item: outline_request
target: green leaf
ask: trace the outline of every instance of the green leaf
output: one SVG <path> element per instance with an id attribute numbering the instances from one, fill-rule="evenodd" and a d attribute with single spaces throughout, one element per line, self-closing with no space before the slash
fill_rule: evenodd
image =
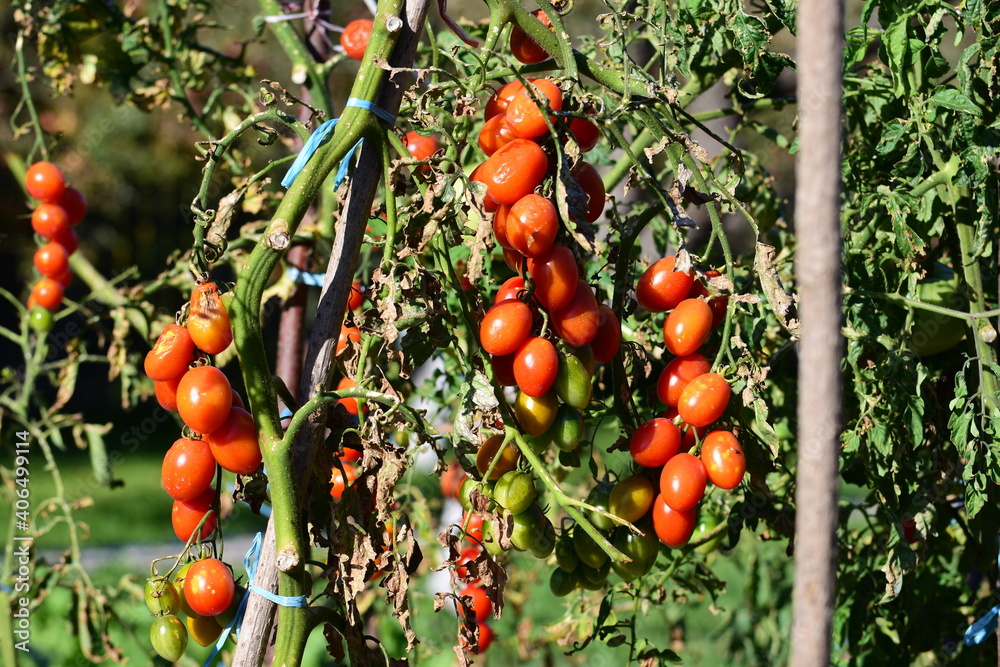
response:
<path id="1" fill-rule="evenodd" d="M 977 117 L 981 116 L 981 110 L 971 99 L 957 90 L 952 88 L 939 87 L 935 93 L 931 98 L 931 102 L 947 108 L 971 114 Z"/>

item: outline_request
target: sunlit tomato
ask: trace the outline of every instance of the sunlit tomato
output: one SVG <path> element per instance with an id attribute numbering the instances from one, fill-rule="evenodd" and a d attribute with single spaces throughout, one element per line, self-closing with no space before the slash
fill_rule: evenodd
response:
<path id="1" fill-rule="evenodd" d="M 188 634 L 183 622 L 174 614 L 156 617 L 150 627 L 150 643 L 155 652 L 167 662 L 172 663 L 179 661 L 184 654 L 188 641 Z"/>
<path id="2" fill-rule="evenodd" d="M 696 514 L 695 510 L 678 511 L 671 508 L 660 495 L 654 500 L 652 513 L 654 529 L 661 542 L 672 548 L 679 548 L 688 542 L 696 526 Z"/>
<path id="3" fill-rule="evenodd" d="M 679 402 L 681 393 L 691 380 L 710 371 L 711 365 L 707 358 L 700 354 L 694 354 L 677 357 L 666 366 L 660 375 L 657 384 L 657 394 L 660 401 L 668 407 L 676 407 Z"/>
<path id="4" fill-rule="evenodd" d="M 597 334 L 591 343 L 594 358 L 597 363 L 609 363 L 616 355 L 620 346 L 621 336 L 621 327 L 619 321 L 609 306 L 605 304 L 600 304 L 600 322 Z"/>
<path id="5" fill-rule="evenodd" d="M 33 286 L 29 301 L 51 312 L 58 310 L 63 298 L 63 288 L 61 284 L 52 278 L 43 278 Z"/>
<path id="6" fill-rule="evenodd" d="M 468 543 L 474 546 L 481 546 L 484 538 L 483 531 L 483 518 L 475 512 L 467 511 L 463 513 L 461 525 L 464 529 L 464 540 Z"/>
<path id="7" fill-rule="evenodd" d="M 558 398 L 554 392 L 550 392 L 540 397 L 532 397 L 522 392 L 518 392 L 514 406 L 514 412 L 523 431 L 527 434 L 533 436 L 540 436 L 546 432 L 555 420 L 559 405 Z"/>
<path id="8" fill-rule="evenodd" d="M 530 475 L 521 471 L 513 470 L 506 473 L 498 479 L 492 493 L 492 497 L 497 504 L 516 516 L 525 512 L 533 503 L 538 494 L 534 482 Z M 541 527 L 540 518 L 537 527 Z"/>
<path id="9" fill-rule="evenodd" d="M 478 139 L 478 144 L 480 148 L 487 156 L 491 156 L 500 148 L 517 138 L 507 122 L 505 114 L 499 114 L 487 120 L 479 134 Z"/>
<path id="10" fill-rule="evenodd" d="M 351 291 L 350 291 L 347 304 L 347 311 L 352 311 L 358 309 L 363 304 L 364 298 L 364 287 L 359 281 L 355 281 L 352 285 Z"/>
<path id="11" fill-rule="evenodd" d="M 344 447 L 343 452 L 339 457 L 342 462 L 347 463 L 352 463 L 361 459 L 363 454 L 361 450 L 349 447 Z"/>
<path id="12" fill-rule="evenodd" d="M 340 45 L 346 55 L 352 59 L 360 61 L 363 57 L 368 45 L 373 27 L 373 21 L 365 19 L 357 19 L 347 24 L 342 33 L 340 39 Z"/>
<path id="13" fill-rule="evenodd" d="M 32 164 L 28 169 L 25 175 L 25 186 L 29 195 L 36 199 L 46 203 L 55 203 L 63 194 L 66 188 L 66 178 L 59 167 L 50 162 L 43 161 Z"/>
<path id="14" fill-rule="evenodd" d="M 630 453 L 634 461 L 641 466 L 652 468 L 662 466 L 677 454 L 681 445 L 681 433 L 674 423 L 664 418 L 655 418 L 642 424 L 635 432 L 630 441 Z"/>
<path id="15" fill-rule="evenodd" d="M 611 491 L 609 499 L 609 511 L 622 519 L 631 523 L 636 522 L 648 512 L 657 494 L 652 481 L 646 477 L 634 475 L 620 480 Z"/>
<path id="16" fill-rule="evenodd" d="M 53 242 L 49 242 L 39 247 L 34 254 L 33 259 L 34 266 L 42 276 L 49 278 L 56 279 L 69 268 L 68 260 L 69 256 L 64 247 L 57 243 Z"/>
<path id="17" fill-rule="evenodd" d="M 506 118 L 509 125 L 517 136 L 526 139 L 532 139 L 546 134 L 548 127 L 545 117 L 533 98 L 531 91 L 525 89 L 515 95 L 508 105 L 506 112 Z M 546 79 L 538 79 L 529 84 L 534 90 L 534 96 L 545 100 L 552 111 L 558 111 L 562 109 L 563 96 L 560 89 L 553 81 Z"/>
<path id="18" fill-rule="evenodd" d="M 178 613 L 180 606 L 180 596 L 173 583 L 164 577 L 148 578 L 144 588 L 144 595 L 146 606 L 154 616 L 159 616 Z"/>
<path id="19" fill-rule="evenodd" d="M 499 204 L 513 205 L 524 196 L 530 194 L 542 181 L 548 169 L 548 159 L 538 143 L 525 139 L 515 139 L 497 150 L 482 166 L 482 178 L 487 187 L 488 196 Z"/>
<path id="20" fill-rule="evenodd" d="M 728 306 L 729 298 L 725 296 L 712 297 L 710 292 L 706 286 L 696 279 L 687 298 L 701 298 L 706 299 L 713 313 L 712 327 L 716 329 L 724 320 Z M 715 270 L 709 270 L 704 273 L 709 278 L 718 277 L 722 274 Z"/>
<path id="21" fill-rule="evenodd" d="M 348 347 L 351 341 L 361 342 L 361 333 L 358 327 L 342 324 L 342 328 L 338 340 L 336 350 L 336 356 L 342 354 Z"/>
<path id="22" fill-rule="evenodd" d="M 511 207 L 506 219 L 506 236 L 510 246 L 527 257 L 536 257 L 546 252 L 553 244 L 559 229 L 559 221 L 557 209 L 550 200 L 535 194 L 528 194 L 521 198 Z"/>
<path id="23" fill-rule="evenodd" d="M 523 275 L 524 271 L 523 265 L 525 258 L 518 251 L 508 248 L 503 248 L 503 258 L 506 264 L 510 269 Z"/>
<path id="24" fill-rule="evenodd" d="M 554 386 L 555 392 L 562 401 L 568 405 L 578 409 L 585 409 L 589 403 L 592 393 L 592 375 L 581 357 L 568 352 L 559 356 L 559 366 Z"/>
<path id="25" fill-rule="evenodd" d="M 357 399 L 352 397 L 346 397 L 338 400 L 338 403 L 345 407 L 349 414 L 356 416 L 358 415 L 358 408 L 359 410 Z M 339 391 L 352 388 L 357 386 L 357 384 L 352 378 L 344 377 L 338 382 L 337 391 Z"/>
<path id="26" fill-rule="evenodd" d="M 34 210 L 31 217 L 32 227 L 35 232 L 41 236 L 46 238 L 51 239 L 59 234 L 68 232 L 70 225 L 67 213 L 63 208 L 55 204 L 47 204 L 43 203 Z"/>
<path id="27" fill-rule="evenodd" d="M 550 321 L 556 332 L 566 343 L 575 347 L 580 347 L 590 344 L 596 336 L 600 325 L 601 313 L 592 288 L 584 280 L 580 279 L 573 297 L 568 306 L 563 309 L 550 313 Z"/>
<path id="28" fill-rule="evenodd" d="M 582 418 L 579 412 L 568 404 L 559 405 L 553 422 L 542 436 L 532 440 L 544 450 L 550 442 L 563 451 L 571 452 L 577 449 L 584 433 L 584 426 Z M 535 451 L 539 451 L 536 446 Z"/>
<path id="29" fill-rule="evenodd" d="M 661 496 L 668 506 L 677 511 L 693 510 L 704 495 L 707 483 L 707 476 L 705 468 L 700 459 L 688 453 L 679 453 L 666 462 L 661 472 L 660 481 L 660 492 Z"/>
<path id="30" fill-rule="evenodd" d="M 694 281 L 692 273 L 675 271 L 675 256 L 670 256 L 659 260 L 650 266 L 639 279 L 636 289 L 636 297 L 639 305 L 649 312 L 663 312 L 672 309 L 685 299 L 690 291 Z"/>
<path id="31" fill-rule="evenodd" d="M 596 124 L 589 120 L 582 118 L 573 118 L 569 124 L 569 128 L 579 146 L 581 152 L 587 152 L 593 149 L 596 145 L 600 137 L 600 131 Z"/>
<path id="32" fill-rule="evenodd" d="M 494 298 L 494 305 L 501 303 L 503 301 L 511 299 L 517 299 L 520 294 L 525 291 L 525 283 L 523 278 L 519 276 L 515 276 L 506 280 L 499 288 Z"/>
<path id="33" fill-rule="evenodd" d="M 87 211 L 87 203 L 85 198 L 81 192 L 75 188 L 71 187 L 67 187 L 55 203 L 65 210 L 70 225 L 75 225 L 82 221 Z"/>
<path id="34" fill-rule="evenodd" d="M 489 196 L 489 190 L 490 182 L 487 177 L 492 168 L 486 161 L 475 168 L 469 176 L 469 180 L 475 182 L 485 185 L 487 189 L 487 196 L 484 198 L 483 205 L 486 212 L 492 212 L 497 210 L 498 204 L 496 200 Z"/>
<path id="35" fill-rule="evenodd" d="M 217 616 L 228 608 L 233 598 L 235 591 L 235 585 L 231 571 L 222 561 L 214 558 L 205 558 L 194 563 L 188 571 L 184 584 L 184 597 L 191 609 L 203 616 Z"/>
<path id="36" fill-rule="evenodd" d="M 476 458 L 476 466 L 481 475 L 485 476 L 504 440 L 504 435 L 494 435 L 480 445 Z M 517 446 L 511 442 L 504 447 L 499 459 L 490 474 L 488 480 L 497 481 L 502 475 L 515 469 L 520 456 Z"/>
<path id="37" fill-rule="evenodd" d="M 178 412 L 185 424 L 198 433 L 209 434 L 221 427 L 228 417 L 232 406 L 232 390 L 229 380 L 221 370 L 212 366 L 200 366 L 189 370 L 184 374 L 178 386 L 177 399 Z"/>
<path id="38" fill-rule="evenodd" d="M 732 489 L 739 485 L 746 473 L 746 459 L 739 441 L 733 433 L 726 431 L 715 431 L 708 434 L 702 443 L 701 458 L 709 481 L 719 488 Z"/>
<path id="39" fill-rule="evenodd" d="M 519 80 L 514 80 L 504 85 L 493 94 L 485 106 L 484 113 L 484 117 L 487 121 L 497 115 L 505 114 L 511 100 L 520 92 L 524 90 L 524 86 Z M 529 82 L 533 79 L 527 79 Z"/>
<path id="40" fill-rule="evenodd" d="M 214 487 L 210 487 L 193 499 L 186 501 L 175 500 L 172 507 L 171 519 L 175 535 L 183 542 L 187 542 L 204 516 L 212 507 L 215 495 Z M 200 532 L 200 539 L 207 539 L 215 529 L 218 517 L 213 513 L 205 522 Z"/>
<path id="41" fill-rule="evenodd" d="M 30 326 L 37 332 L 41 334 L 45 334 L 52 330 L 54 323 L 54 319 L 51 312 L 34 304 L 30 304 L 29 322 Z"/>
<path id="42" fill-rule="evenodd" d="M 463 608 L 467 605 L 475 614 L 476 618 L 479 623 L 483 623 L 492 613 L 493 608 L 492 603 L 483 588 L 479 586 L 470 585 L 465 587 L 459 594 L 461 598 L 469 597 L 472 600 L 459 602 Z"/>
<path id="43" fill-rule="evenodd" d="M 727 381 L 721 375 L 714 373 L 707 373 L 692 380 L 682 391 L 678 405 L 678 412 L 682 420 L 691 426 L 700 427 L 707 426 L 721 417 L 727 407 L 731 394 L 731 389 Z"/>
<path id="44" fill-rule="evenodd" d="M 436 137 L 432 136 L 425 136 L 411 130 L 406 136 L 405 140 L 408 152 L 415 158 L 422 161 L 426 160 L 440 149 L 440 144 Z M 425 173 L 429 171 L 429 165 L 424 165 L 423 170 Z"/>
<path id="45" fill-rule="evenodd" d="M 165 327 L 150 352 L 145 356 L 144 369 L 147 375 L 154 381 L 163 381 L 178 378 L 185 374 L 192 359 L 194 351 L 194 344 L 187 329 L 177 324 L 170 324 Z"/>
<path id="46" fill-rule="evenodd" d="M 174 443 L 165 455 L 161 470 L 161 482 L 164 489 L 171 498 L 183 501 L 195 499 L 210 487 L 216 472 L 216 462 L 208 445 L 205 441 L 181 438 Z"/>
<path id="47" fill-rule="evenodd" d="M 498 205 L 494 214 L 492 221 L 492 225 L 494 236 L 499 246 L 504 249 L 509 249 L 512 247 L 507 237 L 507 218 L 511 207 L 507 205 Z"/>
<path id="48" fill-rule="evenodd" d="M 513 367 L 516 353 L 505 355 L 491 355 L 490 358 L 495 377 L 501 386 L 517 386 L 516 378 L 514 374 Z"/>
<path id="49" fill-rule="evenodd" d="M 207 616 L 190 616 L 185 621 L 186 627 L 190 637 L 201 646 L 206 647 L 216 642 L 224 629 L 216 620 L 217 617 Z"/>
<path id="50" fill-rule="evenodd" d="M 478 547 L 471 546 L 463 548 L 455 564 L 456 574 L 459 579 L 467 579 L 470 575 L 468 568 L 468 563 L 476 561 L 481 551 Z M 473 583 L 479 579 L 468 582 Z"/>
<path id="51" fill-rule="evenodd" d="M 182 376 L 178 376 L 169 380 L 154 382 L 154 392 L 160 406 L 169 411 L 177 411 L 177 390 Z"/>
<path id="52" fill-rule="evenodd" d="M 69 268 L 61 274 L 55 277 L 55 280 L 62 285 L 64 289 L 69 287 L 73 281 L 73 275 L 72 270 L 73 269 Z"/>
<path id="53" fill-rule="evenodd" d="M 564 309 L 572 300 L 577 288 L 579 272 L 575 256 L 568 248 L 560 244 L 553 244 L 546 252 L 528 258 L 527 265 L 528 271 L 535 285 L 534 295 L 549 312 Z"/>
<path id="54" fill-rule="evenodd" d="M 191 295 L 189 314 L 186 325 L 192 340 L 198 348 L 209 354 L 219 354 L 229 347 L 233 339 L 229 314 L 214 283 L 207 282 L 195 287 Z"/>
<path id="55" fill-rule="evenodd" d="M 208 444 L 216 461 L 227 471 L 243 475 L 252 474 L 262 463 L 262 454 L 259 446 L 257 430 L 252 417 L 246 410 L 236 407 L 232 407 L 227 418 L 221 426 L 207 435 Z"/>
<path id="56" fill-rule="evenodd" d="M 526 304 L 516 299 L 509 299 L 490 308 L 485 315 L 480 327 L 480 341 L 483 348 L 492 355 L 505 355 L 515 353 L 524 343 L 530 335 L 533 321 L 531 310 Z"/>
<path id="57" fill-rule="evenodd" d="M 667 316 L 664 326 L 664 344 L 670 352 L 678 356 L 692 355 L 706 342 L 712 331 L 712 311 L 708 304 L 699 299 L 684 299 Z"/>
<path id="58" fill-rule="evenodd" d="M 509 40 L 509 47 L 512 55 L 520 62 L 524 64 L 535 64 L 543 61 L 549 57 L 547 52 L 521 28 L 515 24 L 512 28 Z M 544 26 L 552 30 L 554 30 L 550 20 L 543 10 L 539 9 L 532 13 Z"/>
<path id="59" fill-rule="evenodd" d="M 63 246 L 68 254 L 71 255 L 78 249 L 79 243 L 78 236 L 74 230 L 69 228 L 58 230 L 49 237 L 51 241 Z"/>
<path id="60" fill-rule="evenodd" d="M 331 488 L 330 495 L 335 500 L 340 501 L 345 490 L 349 486 L 357 479 L 357 473 L 355 468 L 352 464 L 343 463 L 343 473 L 340 468 L 336 466 L 333 467 L 331 477 Z"/>
<path id="61" fill-rule="evenodd" d="M 588 197 L 588 203 L 587 222 L 595 222 L 600 218 L 604 211 L 606 192 L 601 176 L 592 164 L 585 162 L 581 162 L 579 167 L 573 172 L 579 184 Z"/>
<path id="62" fill-rule="evenodd" d="M 676 408 L 669 408 L 665 414 L 664 417 L 676 425 L 680 431 L 681 435 L 681 439 L 680 452 L 689 452 L 697 443 L 697 439 L 701 434 L 696 428 L 687 424 L 679 419 L 679 414 Z"/>
<path id="63" fill-rule="evenodd" d="M 440 485 L 442 495 L 447 498 L 457 498 L 458 490 L 461 484 L 468 476 L 464 471 L 458 461 L 452 461 L 441 478 Z"/>
<path id="64" fill-rule="evenodd" d="M 516 353 L 513 368 L 514 374 L 518 387 L 528 395 L 537 398 L 547 393 L 555 381 L 559 364 L 558 356 L 554 345 L 543 337 L 532 337 L 527 340 Z"/>
<path id="65" fill-rule="evenodd" d="M 620 527 L 615 531 L 613 545 L 632 560 L 628 563 L 612 563 L 612 569 L 626 581 L 631 581 L 648 573 L 655 564 L 659 551 L 659 543 L 650 518 L 639 523 L 636 527 L 641 530 L 641 534 L 633 534 L 627 527 Z"/>

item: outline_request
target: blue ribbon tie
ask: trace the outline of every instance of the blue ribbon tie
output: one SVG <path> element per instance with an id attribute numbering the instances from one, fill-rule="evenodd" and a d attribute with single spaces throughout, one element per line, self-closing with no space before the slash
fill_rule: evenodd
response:
<path id="1" fill-rule="evenodd" d="M 305 272 L 293 266 L 286 269 L 286 275 L 291 281 L 309 286 L 322 287 L 324 283 L 325 277 L 325 273 L 313 273 Z"/>
<path id="2" fill-rule="evenodd" d="M 969 646 L 976 646 L 995 633 L 998 625 L 998 616 L 1000 616 L 1000 605 L 996 605 L 989 610 L 985 615 L 974 622 L 966 631 L 964 637 L 964 642 Z M 1000 568 L 1000 554 L 998 554 L 998 568 Z"/>

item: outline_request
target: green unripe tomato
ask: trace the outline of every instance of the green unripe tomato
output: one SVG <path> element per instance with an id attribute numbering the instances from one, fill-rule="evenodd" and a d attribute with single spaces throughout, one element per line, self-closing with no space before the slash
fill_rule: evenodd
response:
<path id="1" fill-rule="evenodd" d="M 577 586 L 577 581 L 573 574 L 557 567 L 552 573 L 549 583 L 550 589 L 553 594 L 558 597 L 564 597 L 572 592 Z"/>
<path id="2" fill-rule="evenodd" d="M 572 541 L 574 549 L 580 561 L 581 565 L 596 569 L 604 565 L 608 558 L 607 554 L 578 524 L 573 530 L 573 536 Z"/>
<path id="3" fill-rule="evenodd" d="M 637 525 L 644 535 L 635 535 L 625 527 L 619 527 L 615 532 L 613 544 L 616 548 L 632 560 L 627 563 L 613 563 L 612 567 L 619 576 L 626 581 L 631 581 L 648 573 L 654 565 L 659 552 L 659 542 L 652 525 Z"/>
<path id="4" fill-rule="evenodd" d="M 487 552 L 496 557 L 505 553 L 505 549 L 500 546 L 497 527 L 496 523 L 492 520 L 485 520 L 482 525 L 484 546 Z"/>
<path id="5" fill-rule="evenodd" d="M 529 474 L 521 471 L 511 471 L 501 476 L 494 487 L 492 497 L 499 505 L 515 515 L 519 514 L 530 507 L 537 495 L 533 479 Z"/>
<path id="6" fill-rule="evenodd" d="M 601 482 L 591 490 L 586 499 L 586 503 L 600 509 L 606 511 L 610 511 L 610 497 L 611 493 L 614 488 L 614 484 L 610 482 Z M 588 518 L 593 525 L 600 530 L 611 530 L 617 526 L 612 519 L 602 514 L 588 510 Z"/>
<path id="7" fill-rule="evenodd" d="M 525 511 L 513 515 L 513 529 L 510 540 L 514 548 L 521 551 L 531 550 L 542 536 L 544 517 L 539 507 L 532 503 Z"/>
<path id="8" fill-rule="evenodd" d="M 536 539 L 534 544 L 529 549 L 532 555 L 539 559 L 544 559 L 553 553 L 556 543 L 556 534 L 553 526 L 550 520 L 543 515 L 543 519 L 541 532 Z"/>
<path id="9" fill-rule="evenodd" d="M 572 537 L 564 533 L 563 537 L 556 542 L 555 549 L 555 553 L 558 566 L 564 570 L 571 573 L 575 571 L 580 564 L 580 560 L 576 553 L 573 544 Z"/>
<path id="10" fill-rule="evenodd" d="M 529 448 L 535 453 L 540 455 L 545 453 L 548 449 L 552 442 L 552 438 L 548 431 L 539 436 L 525 435 L 524 439 Z"/>
<path id="11" fill-rule="evenodd" d="M 949 350 L 959 343 L 966 336 L 966 326 L 963 321 L 949 316 L 921 309 L 914 309 L 913 325 L 910 340 L 911 349 L 922 358 Z M 964 307 L 966 300 L 962 299 L 960 304 L 957 295 L 960 280 L 952 268 L 941 262 L 935 262 L 931 275 L 917 286 L 917 298 L 922 302 L 933 305 L 957 309 Z"/>
<path id="12" fill-rule="evenodd" d="M 573 407 L 580 409 L 586 408 L 590 401 L 592 390 L 592 380 L 591 376 L 580 359 L 572 354 L 562 353 L 559 357 L 559 365 L 554 385 L 556 393 L 563 402 Z"/>
<path id="13" fill-rule="evenodd" d="M 574 574 L 580 586 L 588 590 L 596 591 L 602 588 L 605 584 L 611 568 L 611 562 L 608 558 L 599 568 L 595 568 L 582 564 Z"/>
<path id="14" fill-rule="evenodd" d="M 554 420 L 547 433 L 553 443 L 562 451 L 571 452 L 577 449 L 583 437 L 584 431 L 583 419 L 578 411 L 568 405 L 564 404 L 559 406 Z"/>
<path id="15" fill-rule="evenodd" d="M 37 306 L 29 312 L 29 323 L 33 330 L 42 334 L 48 333 L 53 328 L 54 322 L 54 318 L 52 314 L 49 310 Z"/>
<path id="16" fill-rule="evenodd" d="M 178 661 L 183 656 L 188 640 L 188 634 L 183 622 L 175 615 L 166 615 L 155 618 L 150 629 L 150 642 L 152 647 L 160 657 L 172 663 Z"/>
<path id="17" fill-rule="evenodd" d="M 186 615 L 190 617 L 196 617 L 201 615 L 191 609 L 183 594 L 185 580 L 188 572 L 194 563 L 187 563 L 180 568 L 174 578 L 173 584 L 179 595 L 180 601 L 180 610 Z"/>
<path id="18" fill-rule="evenodd" d="M 168 579 L 161 577 L 147 579 L 144 590 L 146 606 L 154 616 L 159 616 L 175 614 L 180 610 L 180 597 L 175 587 Z"/>
<path id="19" fill-rule="evenodd" d="M 691 539 L 692 542 L 702 540 L 706 534 L 710 532 L 718 526 L 718 520 L 713 516 L 707 513 L 701 515 Z M 711 554 L 718 549 L 722 539 L 722 532 L 708 541 L 694 548 L 695 552 L 705 555 Z"/>
<path id="20" fill-rule="evenodd" d="M 469 511 L 472 509 L 471 496 L 473 489 L 478 489 L 480 493 L 489 498 L 493 497 L 494 482 L 484 482 L 478 481 L 468 476 L 462 483 L 459 488 L 458 495 L 458 499 L 463 509 Z"/>

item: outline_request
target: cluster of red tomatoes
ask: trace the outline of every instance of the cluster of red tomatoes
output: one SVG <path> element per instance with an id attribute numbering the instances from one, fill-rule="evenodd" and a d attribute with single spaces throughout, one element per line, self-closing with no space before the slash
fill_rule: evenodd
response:
<path id="1" fill-rule="evenodd" d="M 216 285 L 208 281 L 194 288 L 184 324 L 168 324 L 145 359 L 144 370 L 154 382 L 156 398 L 164 409 L 178 412 L 188 431 L 165 454 L 161 475 L 162 486 L 173 501 L 171 519 L 176 536 L 184 542 L 208 539 L 217 527 L 217 512 L 208 513 L 217 505 L 214 482 L 220 468 L 242 476 L 256 472 L 262 461 L 256 427 L 240 396 L 232 388 L 226 374 L 210 364 L 208 355 L 220 354 L 230 346 L 233 339 L 228 312 Z M 183 653 L 189 633 L 202 647 L 214 642 L 228 624 L 239 600 L 229 566 L 214 558 L 205 558 L 182 565 L 174 577 L 153 577 L 147 585 L 147 603 L 156 617 L 150 632 L 151 643 L 158 654 L 174 662 Z M 186 628 L 176 614 L 179 609 L 187 615 Z"/>
<path id="2" fill-rule="evenodd" d="M 73 227 L 81 222 L 87 212 L 87 204 L 83 195 L 76 189 L 67 185 L 66 179 L 59 167 L 49 162 L 42 161 L 34 164 L 26 171 L 25 186 L 29 195 L 41 203 L 33 211 L 31 218 L 33 230 L 46 241 L 37 248 L 33 258 L 34 267 L 42 277 L 33 287 L 27 302 L 30 312 L 30 323 L 35 330 L 44 333 L 52 329 L 53 322 L 52 313 L 58 309 L 63 299 L 64 289 L 71 284 L 73 277 L 68 258 L 78 248 L 78 239 Z"/>
<path id="3" fill-rule="evenodd" d="M 350 321 L 350 314 L 360 308 L 364 301 L 364 288 L 360 282 L 355 281 L 352 286 L 346 307 L 347 315 L 344 320 L 338 340 L 336 351 L 338 356 L 344 352 L 352 341 L 361 342 L 361 330 Z M 357 473 L 354 463 L 361 458 L 361 451 L 346 446 L 340 458 L 342 469 L 338 466 L 333 466 L 331 481 L 331 496 L 339 502 L 344 491 L 357 477 Z M 356 399 L 348 397 L 338 401 L 347 411 L 351 416 L 358 416 L 359 407 Z M 356 386 L 356 381 L 346 376 L 341 378 L 337 386 L 338 391 Z"/>

